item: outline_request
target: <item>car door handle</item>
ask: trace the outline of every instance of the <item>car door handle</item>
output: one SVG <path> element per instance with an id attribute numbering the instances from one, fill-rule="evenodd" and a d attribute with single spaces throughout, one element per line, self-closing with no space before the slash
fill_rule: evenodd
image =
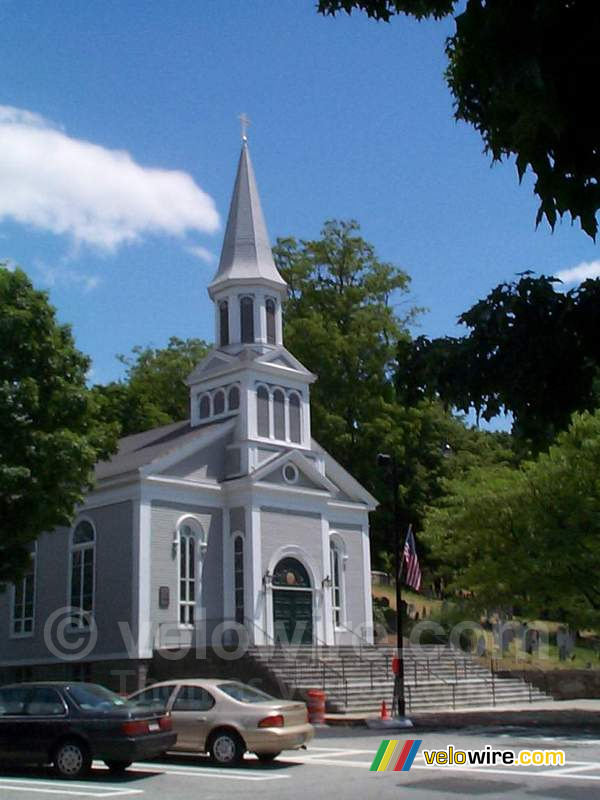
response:
<path id="1" fill-rule="evenodd" d="M 208 719 L 205 717 L 197 717 L 195 721 L 204 722 Z"/>

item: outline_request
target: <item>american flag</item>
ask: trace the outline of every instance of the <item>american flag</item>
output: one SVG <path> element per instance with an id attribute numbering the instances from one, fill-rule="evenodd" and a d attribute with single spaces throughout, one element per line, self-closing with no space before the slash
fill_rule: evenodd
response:
<path id="1" fill-rule="evenodd" d="M 415 540 L 411 525 L 408 530 L 404 546 L 403 557 L 403 562 L 405 569 L 405 584 L 411 588 L 418 592 L 421 586 L 422 575 L 416 550 Z"/>

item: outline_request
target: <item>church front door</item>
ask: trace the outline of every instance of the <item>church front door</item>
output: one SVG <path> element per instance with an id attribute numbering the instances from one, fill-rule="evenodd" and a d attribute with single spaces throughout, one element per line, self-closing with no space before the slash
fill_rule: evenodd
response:
<path id="1" fill-rule="evenodd" d="M 313 636 L 313 594 L 308 573 L 305 568 L 296 558 L 284 558 L 278 563 L 273 576 L 273 610 L 275 638 L 283 644 L 312 644 Z"/>

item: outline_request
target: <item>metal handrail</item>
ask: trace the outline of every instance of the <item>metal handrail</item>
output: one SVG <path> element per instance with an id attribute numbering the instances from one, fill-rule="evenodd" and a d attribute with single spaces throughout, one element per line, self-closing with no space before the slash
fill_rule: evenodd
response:
<path id="1" fill-rule="evenodd" d="M 323 659 L 314 654 L 314 650 L 308 654 L 296 652 L 294 658 L 294 675 L 296 686 L 298 682 L 298 669 L 299 661 L 304 661 L 318 666 L 321 671 L 321 679 L 322 689 L 325 690 L 328 682 L 327 677 L 332 675 L 340 681 L 344 692 L 344 705 L 348 706 L 348 682 L 344 675 L 340 673 Z M 267 638 L 273 642 L 273 647 L 277 648 L 277 640 L 263 629 L 252 619 L 244 618 L 249 622 Z M 314 639 L 318 642 L 322 641 L 315 636 Z M 282 652 L 285 652 L 282 646 Z"/>

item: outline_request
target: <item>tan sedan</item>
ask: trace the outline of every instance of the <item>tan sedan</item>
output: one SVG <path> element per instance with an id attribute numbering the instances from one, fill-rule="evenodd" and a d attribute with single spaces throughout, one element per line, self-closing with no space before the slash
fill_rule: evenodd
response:
<path id="1" fill-rule="evenodd" d="M 255 753 L 261 761 L 273 761 L 284 749 L 297 749 L 303 747 L 313 738 L 314 730 L 307 720 L 307 709 L 304 703 L 277 699 L 251 686 L 232 680 L 214 678 L 210 679 L 185 679 L 157 683 L 130 696 L 129 701 L 147 710 L 171 712 L 174 732 L 178 734 L 175 750 L 190 752 L 208 752 L 214 761 L 222 765 L 232 765 L 239 762 L 246 751 Z"/>

